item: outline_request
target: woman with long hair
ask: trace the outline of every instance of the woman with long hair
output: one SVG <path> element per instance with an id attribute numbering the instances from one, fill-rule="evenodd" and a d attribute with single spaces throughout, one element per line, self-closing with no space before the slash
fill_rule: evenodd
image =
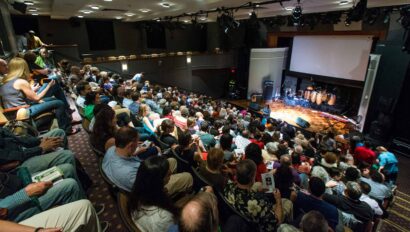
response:
<path id="1" fill-rule="evenodd" d="M 114 136 L 117 129 L 117 121 L 116 117 L 115 112 L 111 107 L 105 104 L 99 104 L 94 107 L 95 117 L 95 122 L 90 136 L 92 145 L 96 148 L 101 151 L 105 151 L 115 143 Z"/>
<path id="2" fill-rule="evenodd" d="M 63 102 L 54 98 L 45 97 L 50 88 L 56 83 L 52 79 L 45 89 L 39 93 L 33 91 L 28 81 L 30 77 L 29 67 L 24 59 L 16 57 L 9 62 L 9 71 L 6 77 L 2 79 L 2 84 L 0 87 L 0 94 L 2 97 L 3 107 L 7 109 L 9 108 L 18 107 L 26 105 L 30 105 L 29 110 L 31 118 L 41 114 L 55 110 L 56 117 L 58 121 L 59 128 L 65 130 L 67 134 L 72 134 L 76 133 L 80 130 L 71 128 L 71 121 Z"/>
<path id="3" fill-rule="evenodd" d="M 164 143 L 165 143 L 170 147 L 174 146 L 174 145 L 178 144 L 178 140 L 171 134 L 173 133 L 175 128 L 175 124 L 172 120 L 168 119 L 164 119 L 166 120 L 163 120 L 160 127 L 161 129 L 160 140 Z"/>
<path id="4" fill-rule="evenodd" d="M 141 104 L 139 110 L 138 116 L 140 121 L 141 121 L 144 128 L 149 134 L 153 134 L 156 132 L 156 128 L 154 128 L 153 123 L 149 118 L 149 115 L 151 111 L 150 107 L 146 104 Z"/>
<path id="5" fill-rule="evenodd" d="M 165 185 L 170 181 L 171 173 L 170 164 L 166 158 L 159 156 L 152 156 L 143 161 L 139 167 L 133 188 L 130 194 L 130 203 L 129 205 L 133 221 L 142 232 L 154 231 L 163 232 L 167 231 L 170 226 L 175 223 L 176 210 L 166 190 Z"/>
<path id="6" fill-rule="evenodd" d="M 94 116 L 94 111 L 95 105 L 99 104 L 100 102 L 100 97 L 99 93 L 95 92 L 90 92 L 86 94 L 85 99 L 85 103 L 84 101 L 85 106 L 84 111 L 84 115 L 87 119 L 91 121 Z"/>

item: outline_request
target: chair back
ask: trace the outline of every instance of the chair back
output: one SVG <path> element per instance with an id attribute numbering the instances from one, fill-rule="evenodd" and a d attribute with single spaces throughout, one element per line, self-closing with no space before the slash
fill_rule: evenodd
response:
<path id="1" fill-rule="evenodd" d="M 191 166 L 188 161 L 187 161 L 180 156 L 175 150 L 171 148 L 171 154 L 177 161 L 177 169 L 178 173 L 183 172 L 191 172 Z"/>
<path id="2" fill-rule="evenodd" d="M 209 186 L 213 187 L 204 177 L 200 175 L 199 171 L 194 167 L 191 167 L 191 174 L 193 177 L 193 190 L 196 192 L 198 192 L 201 188 L 205 186 Z M 215 189 L 214 191 L 216 191 Z"/>
<path id="3" fill-rule="evenodd" d="M 133 221 L 131 217 L 131 213 L 129 209 L 129 198 L 128 194 L 123 192 L 119 192 L 117 195 L 117 203 L 120 216 L 125 226 L 129 232 L 141 232 L 138 228 Z"/>
<path id="4" fill-rule="evenodd" d="M 106 153 L 100 150 L 95 147 L 94 146 L 91 141 L 91 136 L 89 136 L 89 145 L 90 147 L 97 157 L 98 158 L 103 158 L 105 154 Z"/>

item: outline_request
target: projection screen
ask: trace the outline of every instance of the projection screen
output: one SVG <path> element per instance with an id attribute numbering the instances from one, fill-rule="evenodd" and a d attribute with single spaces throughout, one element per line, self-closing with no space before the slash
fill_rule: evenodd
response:
<path id="1" fill-rule="evenodd" d="M 372 42 L 373 41 L 371 36 L 295 36 L 293 43 L 290 67 L 290 71 L 312 74 L 359 81 L 364 81 L 366 73 Z"/>

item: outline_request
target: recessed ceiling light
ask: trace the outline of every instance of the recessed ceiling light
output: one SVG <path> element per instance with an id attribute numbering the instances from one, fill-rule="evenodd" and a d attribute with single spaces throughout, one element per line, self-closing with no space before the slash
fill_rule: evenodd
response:
<path id="1" fill-rule="evenodd" d="M 249 12 L 248 15 L 251 16 L 252 14 L 252 12 Z"/>
<path id="2" fill-rule="evenodd" d="M 90 8 L 95 10 L 99 10 L 101 8 L 98 6 L 90 6 Z"/>
<path id="3" fill-rule="evenodd" d="M 24 4 L 28 5 L 29 6 L 35 5 L 34 4 L 34 2 L 30 1 L 24 1 Z"/>
<path id="4" fill-rule="evenodd" d="M 125 13 L 126 16 L 131 17 L 136 15 L 133 13 Z"/>
<path id="5" fill-rule="evenodd" d="M 343 0 L 339 2 L 339 5 L 346 5 L 350 3 L 351 2 L 347 0 Z"/>
<path id="6" fill-rule="evenodd" d="M 37 13 L 32 13 L 31 15 L 36 16 L 40 15 Z"/>
<path id="7" fill-rule="evenodd" d="M 106 2 L 112 2 L 112 0 L 103 0 Z"/>
<path id="8" fill-rule="evenodd" d="M 290 11 L 291 11 L 295 8 L 293 7 L 285 7 L 285 10 Z"/>
<path id="9" fill-rule="evenodd" d="M 185 20 L 182 22 L 186 23 L 189 23 L 189 20 Z"/>
<path id="10" fill-rule="evenodd" d="M 118 17 L 114 17 L 118 20 L 122 19 L 122 17 L 120 16 L 116 16 Z"/>
<path id="11" fill-rule="evenodd" d="M 202 17 L 200 18 L 199 19 L 199 20 L 204 21 L 208 20 L 207 19 L 207 17 Z"/>
<path id="12" fill-rule="evenodd" d="M 80 15 L 76 16 L 79 18 L 83 18 L 85 16 Z"/>
<path id="13" fill-rule="evenodd" d="M 147 13 L 151 11 L 150 9 L 142 9 L 138 10 L 141 11 L 143 13 Z"/>
<path id="14" fill-rule="evenodd" d="M 28 11 L 31 12 L 37 12 L 37 9 L 35 8 L 29 8 Z"/>
<path id="15" fill-rule="evenodd" d="M 165 8 L 168 8 L 172 6 L 172 4 L 168 2 L 162 2 L 158 4 Z"/>
<path id="16" fill-rule="evenodd" d="M 90 14 L 94 11 L 85 10 L 81 12 L 85 13 L 83 14 Z"/>

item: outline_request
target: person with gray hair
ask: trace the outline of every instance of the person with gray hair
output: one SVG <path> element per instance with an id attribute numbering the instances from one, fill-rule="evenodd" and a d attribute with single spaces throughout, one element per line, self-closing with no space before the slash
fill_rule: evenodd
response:
<path id="1" fill-rule="evenodd" d="M 346 188 L 343 195 L 336 195 L 324 194 L 323 199 L 329 203 L 335 206 L 340 210 L 345 213 L 352 214 L 356 219 L 360 221 L 365 225 L 369 222 L 373 220 L 374 213 L 371 207 L 366 203 L 360 200 L 362 193 L 361 187 L 358 182 L 350 181 L 346 183 Z"/>
<path id="2" fill-rule="evenodd" d="M 304 232 L 325 232 L 329 231 L 329 227 L 327 222 L 325 218 L 320 212 L 314 210 L 305 214 L 302 218 L 300 225 L 300 229 Z"/>

